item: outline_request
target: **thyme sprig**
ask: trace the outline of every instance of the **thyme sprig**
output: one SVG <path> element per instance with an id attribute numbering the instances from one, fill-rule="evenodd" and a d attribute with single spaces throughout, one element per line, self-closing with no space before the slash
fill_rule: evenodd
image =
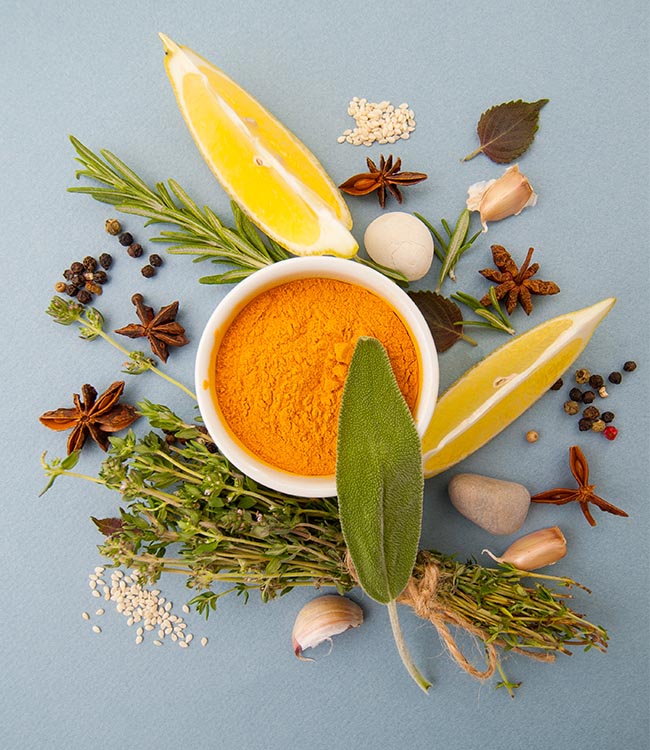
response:
<path id="1" fill-rule="evenodd" d="M 489 290 L 489 295 L 492 309 L 484 307 L 479 300 L 466 293 L 460 291 L 451 295 L 451 298 L 471 308 L 475 314 L 484 319 L 482 321 L 468 320 L 462 320 L 459 325 L 470 325 L 484 327 L 491 327 L 505 332 L 511 335 L 515 335 L 515 330 L 500 305 L 495 292 L 495 287 L 491 286 Z"/>
<path id="2" fill-rule="evenodd" d="M 137 407 L 153 429 L 139 439 L 131 430 L 123 437 L 112 437 L 110 450 L 96 477 L 76 474 L 72 458 L 42 462 L 49 479 L 45 492 L 58 477 L 73 476 L 101 484 L 120 493 L 124 503 L 119 519 L 96 521 L 97 525 L 115 529 L 99 548 L 116 565 L 135 567 L 152 583 L 165 571 L 183 575 L 196 594 L 191 603 L 207 617 L 221 597 L 233 592 L 246 598 L 251 590 L 258 589 L 264 601 L 283 594 L 298 586 L 333 586 L 342 593 L 356 585 L 349 568 L 335 498 L 309 499 L 289 496 L 263 488 L 236 470 L 216 449 L 202 426 L 186 422 L 166 407 L 146 401 Z M 437 551 L 420 552 L 414 574 L 418 576 L 433 563 L 439 570 L 435 604 L 471 623 L 485 642 L 548 660 L 575 644 L 604 651 L 607 645 L 607 632 L 571 610 L 566 600 L 569 596 L 546 587 L 551 584 L 567 589 L 577 585 L 571 579 L 525 572 L 508 565 L 487 569 L 472 561 L 462 563 Z"/>
<path id="3" fill-rule="evenodd" d="M 72 135 L 70 139 L 77 154 L 76 160 L 84 167 L 75 173 L 77 180 L 83 177 L 99 182 L 100 186 L 71 187 L 70 192 L 88 194 L 97 201 L 110 204 L 121 212 L 143 216 L 147 219 L 146 225 L 164 223 L 175 225 L 178 230 L 164 230 L 150 241 L 170 244 L 168 251 L 173 254 L 196 256 L 195 261 L 209 260 L 215 263 L 226 263 L 235 267 L 230 271 L 201 278 L 201 283 L 212 284 L 229 283 L 239 281 L 259 269 L 276 261 L 290 257 L 289 253 L 272 239 L 261 235 L 235 202 L 231 202 L 235 228 L 226 227 L 209 207 L 200 208 L 176 181 L 159 182 L 152 188 L 118 157 L 103 148 L 97 155 Z"/>
<path id="4" fill-rule="evenodd" d="M 90 341 L 100 337 L 129 358 L 122 371 L 127 374 L 137 375 L 150 371 L 177 387 L 196 401 L 196 395 L 184 385 L 167 374 L 157 367 L 154 360 L 141 351 L 129 351 L 111 336 L 104 331 L 104 318 L 100 311 L 93 307 L 86 307 L 73 300 L 67 300 L 54 295 L 46 311 L 57 323 L 66 326 L 78 324 L 80 338 Z"/>

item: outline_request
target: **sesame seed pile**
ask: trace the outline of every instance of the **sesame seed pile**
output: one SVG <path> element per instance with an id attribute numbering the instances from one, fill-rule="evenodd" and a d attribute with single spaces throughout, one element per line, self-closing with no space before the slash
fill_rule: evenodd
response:
<path id="1" fill-rule="evenodd" d="M 350 102 L 348 108 L 348 114 L 355 119 L 355 129 L 346 129 L 337 140 L 340 144 L 346 142 L 356 146 L 361 145 L 369 146 L 376 142 L 380 144 L 394 143 L 399 139 L 408 139 L 415 128 L 414 112 L 407 103 L 402 103 L 396 108 L 388 101 L 376 102 L 369 102 L 364 98 L 354 97 Z"/>
<path id="2" fill-rule="evenodd" d="M 98 565 L 89 576 L 89 585 L 93 597 L 100 598 L 115 603 L 117 612 L 127 618 L 128 627 L 137 625 L 135 640 L 136 645 L 143 643 L 147 633 L 154 633 L 153 645 L 160 647 L 167 637 L 181 648 L 188 648 L 194 637 L 192 633 L 187 632 L 187 624 L 182 617 L 173 613 L 173 603 L 165 599 L 157 589 L 149 590 L 139 583 L 139 574 L 136 569 L 127 575 L 119 569 L 112 572 L 108 583 L 105 578 L 105 568 Z M 93 632 L 98 634 L 103 631 L 99 625 L 95 624 L 91 626 Z M 95 617 L 104 616 L 105 610 L 101 608 L 95 611 Z M 89 622 L 91 618 L 88 612 L 82 612 L 82 618 Z M 186 615 L 190 612 L 188 605 L 183 605 L 182 610 Z M 202 647 L 208 643 L 207 636 L 200 640 Z"/>

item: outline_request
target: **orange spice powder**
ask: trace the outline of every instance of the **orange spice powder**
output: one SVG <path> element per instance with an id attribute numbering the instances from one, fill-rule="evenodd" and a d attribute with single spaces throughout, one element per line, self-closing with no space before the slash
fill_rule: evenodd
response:
<path id="1" fill-rule="evenodd" d="M 356 341 L 361 336 L 372 336 L 385 345 L 397 382 L 411 411 L 415 409 L 419 392 L 419 368 L 417 351 L 406 327 L 395 311 L 378 296 L 356 285 L 327 278 L 309 278 L 295 280 L 270 289 L 255 297 L 235 318 L 223 337 L 216 358 L 214 381 L 218 405 L 231 431 L 250 452 L 270 465 L 297 474 L 316 476 L 330 475 L 335 472 L 337 425 L 343 387 Z"/>

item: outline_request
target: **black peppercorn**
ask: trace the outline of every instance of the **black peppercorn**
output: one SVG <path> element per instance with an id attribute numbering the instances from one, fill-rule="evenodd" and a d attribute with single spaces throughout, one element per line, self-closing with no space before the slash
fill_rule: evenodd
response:
<path id="1" fill-rule="evenodd" d="M 147 264 L 148 265 L 143 266 L 141 270 L 142 275 L 146 278 L 150 278 L 154 276 L 156 272 L 155 268 L 151 265 Z"/>
<path id="2" fill-rule="evenodd" d="M 119 243 L 123 246 L 130 246 L 133 242 L 133 238 L 130 232 L 126 232 L 119 234 L 118 239 Z"/>
<path id="3" fill-rule="evenodd" d="M 85 285 L 86 281 L 82 273 L 77 273 L 72 275 L 70 279 L 69 278 L 70 283 L 78 288 L 82 288 Z"/>
<path id="4" fill-rule="evenodd" d="M 137 243 L 134 243 L 129 245 L 127 249 L 128 254 L 132 257 L 135 258 L 141 257 L 143 253 L 143 249 L 141 245 Z"/>
<path id="5" fill-rule="evenodd" d="M 69 296 L 71 297 L 75 297 L 78 293 L 78 288 L 72 284 L 68 284 L 65 289 L 65 293 Z"/>
<path id="6" fill-rule="evenodd" d="M 559 378 L 550 388 L 550 390 L 555 391 L 559 390 L 563 387 L 563 382 L 562 378 Z"/>
<path id="7" fill-rule="evenodd" d="M 604 385 L 604 378 L 600 375 L 595 374 L 590 376 L 589 383 L 591 387 L 597 390 Z"/>
<path id="8" fill-rule="evenodd" d="M 120 223 L 117 219 L 114 218 L 106 220 L 105 224 L 105 228 L 106 232 L 114 236 L 120 234 L 122 228 Z"/>
<path id="9" fill-rule="evenodd" d="M 595 399 L 596 398 L 596 394 L 592 391 L 585 391 L 582 395 L 581 401 L 586 404 L 591 404 Z"/>
<path id="10" fill-rule="evenodd" d="M 620 384 L 622 381 L 622 376 L 620 372 L 615 371 L 611 373 L 610 373 L 608 377 L 609 382 L 613 384 Z"/>
<path id="11" fill-rule="evenodd" d="M 623 366 L 623 370 L 627 372 L 631 372 L 635 370 L 637 367 L 637 363 L 634 361 L 626 361 Z"/>
<path id="12" fill-rule="evenodd" d="M 112 263 L 112 256 L 107 253 L 102 253 L 99 257 L 99 263 L 103 269 L 109 269 Z"/>
<path id="13" fill-rule="evenodd" d="M 97 267 L 97 260 L 91 256 L 87 256 L 83 259 L 82 263 L 85 269 L 90 272 L 94 271 Z"/>
<path id="14" fill-rule="evenodd" d="M 83 273 L 85 269 L 82 263 L 77 261 L 76 261 L 71 264 L 70 269 L 71 270 L 73 274 L 79 274 Z"/>
<path id="15" fill-rule="evenodd" d="M 80 303 L 85 304 L 92 300 L 92 295 L 86 289 L 80 289 L 77 295 L 77 298 Z"/>
<path id="16" fill-rule="evenodd" d="M 149 264 L 155 267 L 159 267 L 163 264 L 163 260 L 161 256 L 157 254 L 151 254 L 149 257 Z"/>
<path id="17" fill-rule="evenodd" d="M 66 280 L 70 280 L 74 274 L 72 270 L 68 268 L 69 269 L 65 269 L 62 275 Z"/>
<path id="18" fill-rule="evenodd" d="M 601 418 L 604 422 L 609 423 L 613 421 L 615 417 L 614 413 L 610 411 L 606 411 L 601 414 Z"/>
<path id="19" fill-rule="evenodd" d="M 591 430 L 592 426 L 592 420 L 591 420 L 587 418 L 581 418 L 579 421 L 578 426 L 580 431 L 587 431 Z"/>
<path id="20" fill-rule="evenodd" d="M 575 401 L 579 401 L 582 399 L 582 395 L 583 395 L 581 390 L 577 388 L 572 388 L 569 394 L 570 398 Z"/>
<path id="21" fill-rule="evenodd" d="M 592 405 L 585 408 L 583 412 L 583 417 L 593 420 L 596 419 L 600 416 L 600 412 L 598 408 Z"/>
<path id="22" fill-rule="evenodd" d="M 106 283 L 108 278 L 106 272 L 102 270 L 96 270 L 92 275 L 92 279 L 89 280 L 102 285 Z"/>

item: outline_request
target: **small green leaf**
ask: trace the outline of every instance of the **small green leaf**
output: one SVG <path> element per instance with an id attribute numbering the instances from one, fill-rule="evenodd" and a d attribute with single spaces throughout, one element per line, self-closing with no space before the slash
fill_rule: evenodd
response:
<path id="1" fill-rule="evenodd" d="M 396 382 L 388 356 L 380 342 L 372 338 L 360 337 L 355 348 L 344 389 L 339 419 L 336 475 L 340 517 L 343 534 L 361 585 L 369 596 L 381 603 L 387 603 L 399 596 L 409 580 L 416 559 L 421 525 L 424 482 L 423 478 L 420 440 L 412 417 Z"/>
<path id="2" fill-rule="evenodd" d="M 541 109 L 549 100 L 544 98 L 531 103 L 520 100 L 507 102 L 490 108 L 481 115 L 477 128 L 480 143 L 480 147 L 464 158 L 465 162 L 481 152 L 485 153 L 491 160 L 497 163 L 510 163 L 524 153 L 530 146 L 538 129 L 539 113 Z"/>

